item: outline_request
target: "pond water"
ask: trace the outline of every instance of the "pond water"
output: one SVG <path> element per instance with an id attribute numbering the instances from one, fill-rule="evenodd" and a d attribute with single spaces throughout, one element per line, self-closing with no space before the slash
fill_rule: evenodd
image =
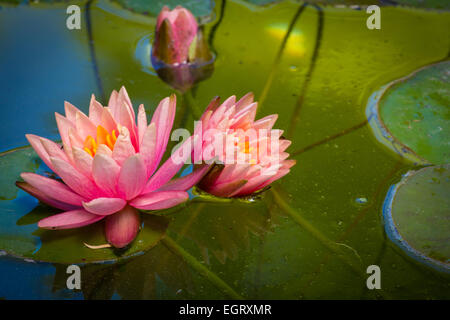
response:
<path id="1" fill-rule="evenodd" d="M 50 210 L 13 186 L 21 170 L 45 170 L 27 149 L 1 154 L 0 213 L 0 298 L 13 298 L 200 299 L 246 298 L 255 299 L 390 299 L 450 299 L 450 284 L 448 276 L 419 263 L 405 254 L 386 237 L 382 221 L 382 204 L 390 186 L 398 182 L 403 174 L 415 167 L 377 141 L 367 123 L 366 106 L 371 94 L 387 83 L 404 76 L 421 67 L 446 59 L 450 48 L 450 13 L 397 7 L 382 7 L 382 30 L 366 29 L 367 13 L 346 8 L 308 6 L 301 11 L 301 3 L 289 0 L 260 7 L 241 0 L 216 1 L 210 16 L 207 8 L 198 9 L 205 22 L 205 32 L 217 56 L 213 75 L 195 88 L 189 110 L 180 95 L 175 123 L 180 126 L 185 111 L 188 129 L 213 97 L 241 96 L 252 90 L 259 104 L 258 118 L 274 113 L 280 114 L 276 125 L 293 142 L 288 150 L 297 162 L 291 172 L 253 202 L 218 203 L 199 198 L 165 214 L 169 225 L 164 239 L 149 249 L 135 250 L 144 253 L 113 263 L 82 265 L 82 291 L 66 289 L 66 264 L 38 262 L 39 252 L 51 247 L 54 237 L 46 232 L 37 232 L 36 217 L 48 215 Z M 135 13 L 122 8 L 118 3 L 102 1 L 82 2 L 82 30 L 67 30 L 65 4 L 0 5 L 0 89 L 1 103 L 0 152 L 27 145 L 25 134 L 30 133 L 59 140 L 53 112 L 63 113 L 63 100 L 68 101 L 87 112 L 91 92 L 103 103 L 111 91 L 125 85 L 136 109 L 143 102 L 148 114 L 152 114 L 159 101 L 174 91 L 156 76 L 147 59 L 155 23 L 154 16 Z M 366 268 L 371 265 L 380 265 L 382 277 L 381 290 L 368 290 Z M 71 245 L 58 247 L 61 252 L 83 244 L 72 240 Z M 283 41 L 291 24 L 292 28 L 287 41 Z M 10 160 L 17 155 L 16 166 Z"/>

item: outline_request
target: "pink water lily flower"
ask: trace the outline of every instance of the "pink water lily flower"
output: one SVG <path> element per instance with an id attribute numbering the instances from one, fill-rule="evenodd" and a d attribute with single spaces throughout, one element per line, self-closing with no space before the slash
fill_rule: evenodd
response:
<path id="1" fill-rule="evenodd" d="M 216 159 L 219 164 L 215 164 L 211 171 L 199 181 L 199 187 L 203 190 L 220 197 L 236 197 L 249 195 L 260 190 L 289 173 L 290 169 L 297 162 L 293 160 L 288 160 L 289 154 L 285 151 L 292 142 L 281 137 L 284 131 L 272 129 L 278 117 L 275 113 L 255 121 L 257 104 L 252 93 L 248 93 L 236 102 L 236 97 L 232 96 L 219 105 L 219 98 L 214 98 L 202 116 L 201 121 L 203 135 L 202 144 L 203 160 Z M 216 144 L 218 139 L 222 143 Z"/>
<path id="2" fill-rule="evenodd" d="M 63 146 L 44 138 L 30 134 L 26 136 L 32 147 L 49 168 L 55 172 L 61 179 L 54 179 L 33 173 L 21 173 L 24 182 L 17 182 L 18 186 L 41 201 L 65 212 L 39 220 L 38 226 L 47 229 L 65 229 L 81 227 L 105 219 L 105 232 L 108 242 L 115 247 L 123 247 L 133 241 L 140 227 L 140 221 L 137 209 L 148 210 L 157 210 L 169 208 L 188 200 L 187 190 L 201 177 L 196 172 L 182 178 L 170 181 L 184 163 L 174 163 L 171 156 L 158 170 L 159 164 L 166 149 L 175 114 L 176 104 L 175 95 L 163 99 L 154 113 L 149 126 L 143 104 L 138 107 L 137 124 L 132 104 L 124 87 L 119 92 L 113 91 L 107 107 L 103 107 L 92 95 L 88 117 L 69 102 L 65 102 L 65 116 L 56 113 L 56 119 Z"/>

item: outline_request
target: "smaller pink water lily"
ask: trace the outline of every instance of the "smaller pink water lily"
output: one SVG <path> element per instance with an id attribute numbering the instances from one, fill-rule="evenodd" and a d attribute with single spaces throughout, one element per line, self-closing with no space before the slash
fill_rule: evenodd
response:
<path id="1" fill-rule="evenodd" d="M 191 88 L 197 82 L 207 78 L 212 74 L 214 58 L 208 47 L 201 28 L 200 29 L 195 18 L 191 12 L 183 7 L 179 6 L 172 10 L 165 6 L 158 16 L 155 31 L 155 35 L 152 49 L 151 58 L 152 64 L 161 79 L 176 89 L 184 92 Z"/>
<path id="2" fill-rule="evenodd" d="M 292 142 L 281 137 L 283 132 L 279 130 L 272 129 L 279 115 L 274 114 L 255 121 L 257 106 L 252 93 L 248 93 L 236 102 L 236 97 L 232 96 L 219 105 L 219 98 L 214 98 L 201 117 L 202 135 L 202 157 L 206 162 L 215 159 L 221 164 L 216 164 L 202 179 L 199 183 L 199 187 L 203 190 L 220 197 L 236 197 L 250 195 L 260 190 L 289 173 L 290 169 L 297 162 L 293 160 L 288 160 L 289 154 L 285 151 Z M 217 144 L 217 139 L 222 142 Z"/>
<path id="3" fill-rule="evenodd" d="M 121 248 L 133 241 L 139 231 L 140 221 L 137 209 L 148 210 L 158 210 L 172 207 L 188 200 L 188 195 L 185 191 L 194 185 L 201 176 L 196 172 L 179 179 L 171 180 L 184 163 L 173 161 L 171 157 L 157 170 L 166 148 L 175 116 L 176 102 L 175 94 L 161 101 L 148 125 L 144 106 L 140 104 L 136 122 L 136 116 L 126 90 L 123 86 L 119 92 L 113 91 L 107 107 L 103 107 L 92 95 L 88 117 L 69 102 L 65 102 L 65 116 L 56 113 L 56 119 L 63 146 L 63 150 L 57 143 L 28 133 L 27 139 L 40 157 L 61 179 L 53 179 L 33 173 L 21 173 L 24 182 L 17 182 L 18 186 L 41 201 L 65 212 L 39 220 L 38 226 L 47 229 L 65 229 L 82 227 L 105 219 L 105 232 L 108 242 L 115 247 Z"/>

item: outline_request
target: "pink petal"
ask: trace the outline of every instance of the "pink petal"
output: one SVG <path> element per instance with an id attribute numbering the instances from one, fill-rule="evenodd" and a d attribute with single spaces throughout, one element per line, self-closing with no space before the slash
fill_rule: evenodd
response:
<path id="1" fill-rule="evenodd" d="M 65 115 L 68 120 L 74 123 L 75 123 L 76 118 L 76 114 L 77 112 L 81 112 L 80 110 L 70 103 L 66 101 L 64 101 L 64 103 Z"/>
<path id="2" fill-rule="evenodd" d="M 147 178 L 153 173 L 156 168 L 155 162 L 156 154 L 156 127 L 155 123 L 151 123 L 146 129 L 144 134 L 142 143 L 140 147 L 140 153 L 142 157 L 147 168 Z"/>
<path id="3" fill-rule="evenodd" d="M 27 134 L 26 137 L 30 144 L 37 154 L 48 167 L 53 170 L 49 155 L 43 146 L 41 142 L 40 137 L 35 135 L 29 134 Z"/>
<path id="4" fill-rule="evenodd" d="M 97 129 L 95 125 L 92 122 L 85 114 L 81 112 L 77 112 L 76 115 L 75 127 L 80 136 L 83 138 L 90 136 L 94 138 L 95 138 L 97 133 Z"/>
<path id="5" fill-rule="evenodd" d="M 127 203 L 125 200 L 118 198 L 98 198 L 88 202 L 83 202 L 83 206 L 85 210 L 91 213 L 98 215 L 110 215 L 115 213 L 123 209 Z"/>
<path id="6" fill-rule="evenodd" d="M 117 130 L 117 125 L 116 121 L 115 121 L 110 109 L 108 107 L 104 107 L 103 110 L 101 118 L 101 123 L 104 128 L 109 132 L 112 132 L 113 130 Z"/>
<path id="7" fill-rule="evenodd" d="M 210 121 L 211 121 L 213 125 L 216 125 L 218 123 L 219 123 L 226 111 L 234 105 L 236 101 L 236 97 L 233 95 L 223 102 L 221 106 L 217 109 L 211 117 Z"/>
<path id="8" fill-rule="evenodd" d="M 125 127 L 121 127 L 120 133 L 114 146 L 114 148 L 112 154 L 112 158 L 121 166 L 126 159 L 131 156 L 135 154 L 135 150 L 131 142 L 129 132 L 127 128 Z"/>
<path id="9" fill-rule="evenodd" d="M 231 128 L 242 128 L 246 129 L 248 126 L 252 124 L 255 118 L 257 109 L 257 103 L 255 102 L 244 108 L 238 113 L 236 113 L 234 117 L 234 121 L 231 126 Z"/>
<path id="10" fill-rule="evenodd" d="M 115 119 L 116 119 L 116 115 L 118 111 L 118 92 L 115 90 L 113 90 L 110 96 L 110 98 L 108 104 L 108 108 L 110 108 L 111 114 L 114 118 Z"/>
<path id="11" fill-rule="evenodd" d="M 120 90 L 119 91 L 119 98 L 121 98 L 125 103 L 128 108 L 134 123 L 135 115 L 131 100 L 126 90 L 125 86 L 122 86 Z"/>
<path id="12" fill-rule="evenodd" d="M 92 93 L 89 109 L 89 118 L 95 126 L 101 125 L 102 116 L 103 112 L 103 106 L 97 101 L 96 100 L 94 95 Z"/>
<path id="13" fill-rule="evenodd" d="M 88 225 L 96 222 L 104 218 L 104 216 L 97 215 L 84 211 L 86 210 L 78 210 L 68 211 L 63 213 L 54 215 L 43 219 L 38 222 L 38 226 L 41 228 L 50 229 L 69 229 L 76 228 Z"/>
<path id="14" fill-rule="evenodd" d="M 142 159 L 141 155 L 137 154 L 126 159 L 123 165 L 119 176 L 118 185 L 118 191 L 125 196 L 125 199 L 129 200 L 134 198 L 141 193 L 147 181 L 147 169 Z"/>
<path id="15" fill-rule="evenodd" d="M 134 240 L 139 230 L 140 222 L 139 215 L 136 209 L 135 209 L 127 205 L 124 209 L 114 214 L 107 217 L 105 225 L 105 232 L 107 240 L 110 244 L 117 248 L 123 248 Z"/>
<path id="16" fill-rule="evenodd" d="M 129 98 L 124 87 L 119 91 L 118 100 L 119 105 L 117 113 L 118 117 L 116 121 L 128 129 L 130 137 L 131 142 L 136 149 L 139 147 L 137 133 L 135 121 L 135 114 L 133 109 Z"/>
<path id="17" fill-rule="evenodd" d="M 255 192 L 259 190 L 259 186 L 268 181 L 272 176 L 268 175 L 259 175 L 249 180 L 248 180 L 247 184 L 246 184 L 241 188 L 233 192 L 228 196 L 237 196 L 250 194 Z"/>
<path id="18" fill-rule="evenodd" d="M 216 183 L 223 183 L 238 179 L 244 177 L 245 177 L 245 172 L 249 169 L 250 165 L 248 164 L 231 164 L 229 165 L 225 165 L 222 171 L 216 180 Z"/>
<path id="19" fill-rule="evenodd" d="M 219 107 L 220 103 L 220 97 L 216 96 L 217 97 L 213 98 L 205 110 L 200 120 L 202 121 L 204 126 L 206 125 L 209 120 L 210 117 L 217 108 Z"/>
<path id="20" fill-rule="evenodd" d="M 170 9 L 166 6 L 164 6 L 160 12 L 157 18 L 157 28 L 158 30 L 161 24 L 164 19 L 168 18 L 170 11 Z"/>
<path id="21" fill-rule="evenodd" d="M 279 141 L 279 151 L 282 152 L 286 150 L 291 144 L 292 142 L 289 140 L 283 139 Z"/>
<path id="22" fill-rule="evenodd" d="M 100 144 L 97 149 L 97 153 L 95 154 L 102 154 L 112 158 L 112 151 L 109 147 L 104 144 Z"/>
<path id="23" fill-rule="evenodd" d="M 142 103 L 139 107 L 138 113 L 137 124 L 138 128 L 139 146 L 140 146 L 142 145 L 144 137 L 145 132 L 147 128 L 147 119 L 145 109 Z M 141 147 L 138 149 L 140 150 L 142 148 Z"/>
<path id="24" fill-rule="evenodd" d="M 262 129 L 271 130 L 276 121 L 278 117 L 278 115 L 277 114 L 273 114 L 260 119 L 256 121 L 255 121 L 253 125 L 256 130 Z"/>
<path id="25" fill-rule="evenodd" d="M 187 192 L 181 191 L 163 191 L 161 192 L 156 192 L 148 193 L 138 197 L 131 201 L 130 205 L 136 208 L 144 210 L 160 210 L 170 208 L 179 204 L 187 200 L 189 196 Z"/>
<path id="26" fill-rule="evenodd" d="M 244 195 L 252 193 L 262 189 L 270 184 L 275 181 L 281 178 L 290 172 L 290 170 L 288 169 L 280 169 L 276 174 L 261 184 L 253 188 L 253 190 L 244 190 L 240 191 L 240 194 Z"/>
<path id="27" fill-rule="evenodd" d="M 198 183 L 206 174 L 209 170 L 211 166 L 209 165 L 202 165 L 198 168 L 197 168 L 191 173 L 183 177 L 176 179 L 170 181 L 160 188 L 159 187 L 158 191 L 184 191 L 189 189 Z"/>
<path id="28" fill-rule="evenodd" d="M 92 167 L 93 159 L 91 155 L 90 155 L 85 151 L 79 148 L 75 147 L 72 148 L 73 153 L 74 165 L 75 165 L 77 170 L 78 170 L 83 174 L 88 177 L 92 177 Z"/>
<path id="29" fill-rule="evenodd" d="M 170 132 L 172 128 L 175 115 L 176 107 L 176 97 L 173 93 L 169 98 L 166 98 L 161 101 L 154 114 L 152 118 L 151 123 L 155 123 L 156 127 L 157 136 L 156 141 L 156 153 L 155 160 L 150 172 L 154 171 L 158 165 L 166 149 L 168 141 L 170 136 Z"/>
<path id="30" fill-rule="evenodd" d="M 177 59 L 176 61 L 181 62 L 185 62 L 187 59 L 190 45 L 197 33 L 198 26 L 195 19 L 192 14 L 188 11 L 184 9 L 180 9 L 176 18 L 173 24 L 173 30 L 176 35 L 175 42 L 176 40 L 175 47 L 176 47 Z"/>
<path id="31" fill-rule="evenodd" d="M 117 192 L 116 188 L 119 176 L 120 170 L 120 166 L 110 157 L 103 154 L 97 153 L 94 158 L 93 162 L 92 171 L 92 175 L 94 180 L 98 187 L 102 189 L 107 195 L 114 196 Z"/>
<path id="32" fill-rule="evenodd" d="M 247 182 L 247 180 L 234 180 L 236 181 L 226 182 L 221 184 L 217 184 L 212 186 L 208 186 L 208 187 L 205 191 L 219 197 L 230 197 L 241 189 Z"/>
<path id="33" fill-rule="evenodd" d="M 65 161 L 69 161 L 69 159 L 66 154 L 61 148 L 59 145 L 52 141 L 44 138 L 41 138 L 41 142 L 49 157 L 53 157 L 61 159 Z"/>
<path id="34" fill-rule="evenodd" d="M 282 163 L 282 169 L 289 169 L 296 164 L 296 160 L 284 160 Z"/>
<path id="35" fill-rule="evenodd" d="M 240 99 L 236 104 L 236 112 L 238 112 L 242 110 L 244 108 L 254 102 L 254 94 L 251 92 L 249 92 Z"/>
<path id="36" fill-rule="evenodd" d="M 71 188 L 75 192 L 88 199 L 91 199 L 99 197 L 100 191 L 94 183 L 88 178 L 80 172 L 74 168 L 71 164 L 63 160 L 56 158 L 51 157 L 51 160 L 56 173 L 61 177 L 65 184 Z"/>
<path id="37" fill-rule="evenodd" d="M 39 200 L 40 201 L 46 204 L 55 208 L 60 209 L 65 211 L 74 210 L 81 207 L 73 205 L 68 204 L 54 199 L 45 194 L 36 188 L 25 182 L 16 182 L 16 186 L 28 193 Z"/>
<path id="38" fill-rule="evenodd" d="M 181 168 L 185 163 L 192 153 L 192 149 L 195 143 L 191 142 L 199 137 L 192 136 L 187 139 L 183 143 L 166 161 L 150 179 L 147 183 L 143 193 L 147 193 L 156 190 L 168 182 Z"/>
<path id="39" fill-rule="evenodd" d="M 81 207 L 84 200 L 81 196 L 73 192 L 72 190 L 62 183 L 55 180 L 32 173 L 22 173 L 21 176 L 26 182 L 47 196 L 59 201 L 62 202 Z"/>
<path id="40" fill-rule="evenodd" d="M 69 157 L 72 151 L 71 150 L 71 142 L 69 136 L 69 130 L 71 129 L 75 129 L 75 124 L 66 118 L 61 115 L 57 113 L 55 113 L 55 117 L 56 119 L 57 125 L 63 144 L 64 150 Z"/>
<path id="41" fill-rule="evenodd" d="M 84 148 L 84 141 L 79 135 L 75 128 L 69 128 L 68 133 L 71 148 L 76 147 L 80 148 Z M 64 150 L 69 157 L 72 155 L 71 151 L 69 148 L 70 153 L 64 148 Z"/>

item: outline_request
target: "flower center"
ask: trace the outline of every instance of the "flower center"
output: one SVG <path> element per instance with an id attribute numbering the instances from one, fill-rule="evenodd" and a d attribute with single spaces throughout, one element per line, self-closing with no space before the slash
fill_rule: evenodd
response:
<path id="1" fill-rule="evenodd" d="M 111 134 L 103 127 L 100 124 L 97 128 L 97 134 L 95 140 L 91 135 L 87 136 L 84 142 L 83 149 L 85 151 L 93 157 L 94 157 L 97 151 L 98 145 L 103 144 L 107 145 L 112 151 L 117 140 L 117 138 L 115 130 L 112 130 Z"/>
<path id="2" fill-rule="evenodd" d="M 257 163 L 257 159 L 254 158 L 252 153 L 254 150 L 254 148 L 250 146 L 250 144 L 248 140 L 243 141 L 245 142 L 238 141 L 240 142 L 235 142 L 235 146 L 238 147 L 238 151 L 246 154 L 250 157 L 249 162 L 249 164 L 253 165 Z"/>

